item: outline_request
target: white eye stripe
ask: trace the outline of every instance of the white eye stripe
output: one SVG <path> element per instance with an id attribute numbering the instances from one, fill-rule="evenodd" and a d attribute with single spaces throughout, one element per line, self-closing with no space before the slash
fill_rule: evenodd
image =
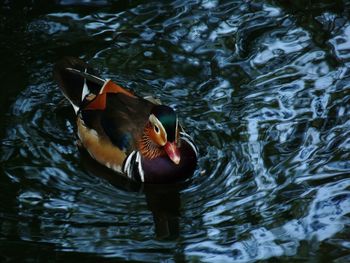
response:
<path id="1" fill-rule="evenodd" d="M 161 133 L 160 132 L 160 130 L 158 126 L 156 125 L 154 125 L 154 129 L 157 134 Z"/>
<path id="2" fill-rule="evenodd" d="M 161 129 L 164 133 L 166 138 L 167 136 L 167 134 L 163 125 L 162 124 L 154 114 L 151 114 L 149 117 L 149 122 L 150 120 L 151 124 L 158 128 L 158 132 L 156 131 L 158 135 L 160 132 Z"/>

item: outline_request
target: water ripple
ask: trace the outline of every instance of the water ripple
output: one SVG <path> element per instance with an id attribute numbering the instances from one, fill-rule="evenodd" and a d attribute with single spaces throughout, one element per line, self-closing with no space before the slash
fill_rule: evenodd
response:
<path id="1" fill-rule="evenodd" d="M 348 176 L 350 166 L 349 115 L 349 5 L 341 2 L 312 4 L 295 2 L 291 5 L 282 1 L 222 1 L 197 0 L 160 2 L 130 1 L 124 4 L 113 1 L 59 1 L 59 5 L 33 14 L 17 30 L 22 31 L 7 39 L 6 43 L 23 43 L 23 47 L 16 45 L 18 52 L 13 60 L 22 62 L 26 78 L 17 93 L 8 99 L 8 107 L 1 118 L 3 130 L 0 140 L 1 177 L 0 196 L 5 200 L 0 207 L 0 235 L 3 242 L 13 241 L 53 245 L 55 252 L 76 252 L 125 260 L 148 262 L 173 261 L 230 262 L 250 262 L 262 260 L 306 260 L 347 262 L 349 213 L 350 183 Z M 76 148 L 74 115 L 51 77 L 52 65 L 63 55 L 74 55 L 85 59 L 99 70 L 102 76 L 110 78 L 141 95 L 155 95 L 178 111 L 181 120 L 198 145 L 201 155 L 198 168 L 191 179 L 180 185 L 159 187 L 135 184 L 117 176 L 93 162 Z M 18 76 L 5 70 L 12 80 Z M 4 22 L 13 21 L 5 17 Z"/>

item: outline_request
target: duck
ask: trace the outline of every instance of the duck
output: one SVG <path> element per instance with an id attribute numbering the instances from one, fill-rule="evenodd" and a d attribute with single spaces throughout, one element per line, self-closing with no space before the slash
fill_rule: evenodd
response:
<path id="1" fill-rule="evenodd" d="M 179 121 L 178 115 L 173 108 L 162 104 L 157 100 L 151 97 L 143 97 L 136 94 L 132 91 L 121 86 L 111 80 L 100 77 L 90 65 L 79 58 L 65 57 L 54 66 L 54 77 L 65 98 L 69 101 L 74 110 L 76 118 L 76 127 L 78 140 L 80 147 L 84 148 L 93 159 L 104 166 L 128 178 L 139 182 L 152 184 L 163 183 L 167 184 L 185 180 L 193 175 L 197 165 L 198 149 L 190 135 L 186 133 Z"/>

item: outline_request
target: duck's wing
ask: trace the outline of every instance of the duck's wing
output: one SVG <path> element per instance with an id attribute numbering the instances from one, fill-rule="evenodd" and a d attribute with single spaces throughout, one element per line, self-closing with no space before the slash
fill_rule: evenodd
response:
<path id="1" fill-rule="evenodd" d="M 94 70 L 87 64 L 79 59 L 69 57 L 64 59 L 56 65 L 54 73 L 55 77 L 59 84 L 62 91 L 73 106 L 78 117 L 78 134 L 84 146 L 94 158 L 107 166 L 110 165 L 119 166 L 128 153 L 137 150 L 138 142 L 141 137 L 150 112 L 154 104 L 150 101 L 137 96 L 125 89 L 110 80 L 106 80 L 96 76 Z"/>
<path id="2" fill-rule="evenodd" d="M 55 65 L 54 70 L 54 78 L 58 83 L 62 91 L 65 96 L 70 102 L 75 110 L 76 114 L 81 105 L 81 104 L 87 94 L 98 94 L 103 86 L 106 80 L 103 79 L 97 76 L 95 70 L 91 66 L 79 59 L 71 57 L 65 57 Z"/>
<path id="3" fill-rule="evenodd" d="M 151 110 L 154 104 L 139 97 L 132 96 L 119 92 L 117 93 L 107 93 L 106 95 L 104 107 L 91 108 L 91 106 L 94 102 L 86 105 L 86 107 L 81 110 L 81 116 L 87 126 L 100 132 L 102 136 L 107 136 L 110 141 L 117 147 L 126 152 L 130 152 L 136 149 L 149 116 Z M 95 99 L 103 101 L 103 99 L 98 98 L 102 94 L 99 94 Z M 99 106 L 101 105 L 95 102 L 95 106 Z"/>

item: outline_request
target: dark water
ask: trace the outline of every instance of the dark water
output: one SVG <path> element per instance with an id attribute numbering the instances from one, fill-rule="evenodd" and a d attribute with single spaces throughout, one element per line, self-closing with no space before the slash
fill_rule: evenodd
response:
<path id="1" fill-rule="evenodd" d="M 1 4 L 0 23 L 1 86 L 0 107 L 0 261 L 52 262 L 58 260 L 96 260 L 101 257 L 142 262 L 251 262 L 261 260 L 291 262 L 350 262 L 350 38 L 350 5 L 345 1 L 209 1 L 77 1 L 63 0 L 54 2 L 46 1 L 6 1 Z M 55 62 L 66 55 L 83 58 L 101 71 L 102 76 L 110 78 L 142 95 L 155 94 L 165 103 L 176 108 L 200 149 L 201 155 L 198 169 L 191 179 L 181 185 L 156 187 L 129 183 L 92 162 L 76 146 L 74 115 L 52 79 L 52 68 Z"/>

